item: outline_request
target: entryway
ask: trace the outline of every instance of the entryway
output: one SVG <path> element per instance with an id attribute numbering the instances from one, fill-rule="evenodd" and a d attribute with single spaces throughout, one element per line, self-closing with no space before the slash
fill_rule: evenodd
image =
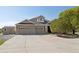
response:
<path id="1" fill-rule="evenodd" d="M 49 25 L 48 28 L 48 33 L 51 33 L 51 30 Z"/>

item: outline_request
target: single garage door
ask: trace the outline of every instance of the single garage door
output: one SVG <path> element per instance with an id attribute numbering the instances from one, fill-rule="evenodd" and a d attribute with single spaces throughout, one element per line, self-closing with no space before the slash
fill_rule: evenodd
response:
<path id="1" fill-rule="evenodd" d="M 39 26 L 35 28 L 35 33 L 37 34 L 41 34 L 45 33 L 45 27 L 43 26 Z"/>
<path id="2" fill-rule="evenodd" d="M 22 28 L 19 30 L 19 34 L 26 35 L 30 35 L 35 34 L 35 28 L 28 27 L 30 28 Z"/>

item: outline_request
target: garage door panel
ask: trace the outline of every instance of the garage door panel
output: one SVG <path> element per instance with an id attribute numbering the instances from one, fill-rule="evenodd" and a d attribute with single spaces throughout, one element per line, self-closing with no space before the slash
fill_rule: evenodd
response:
<path id="1" fill-rule="evenodd" d="M 20 33 L 21 31 L 21 34 L 35 34 L 35 32 L 33 28 L 29 28 L 27 29 L 21 29 Z"/>

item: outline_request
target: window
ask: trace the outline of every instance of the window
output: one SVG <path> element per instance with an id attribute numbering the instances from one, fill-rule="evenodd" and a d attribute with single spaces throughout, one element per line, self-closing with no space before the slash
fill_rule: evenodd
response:
<path id="1" fill-rule="evenodd" d="M 3 30 L 6 31 L 6 29 Z"/>

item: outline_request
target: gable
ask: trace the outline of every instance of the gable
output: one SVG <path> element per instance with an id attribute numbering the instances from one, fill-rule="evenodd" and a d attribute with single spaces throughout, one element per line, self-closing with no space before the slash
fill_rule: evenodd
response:
<path id="1" fill-rule="evenodd" d="M 40 16 L 29 19 L 29 20 L 26 19 L 23 21 L 16 24 L 38 24 L 36 23 L 41 24 L 47 24 L 49 21 L 44 18 L 46 17 L 44 17 L 40 15 Z"/>

